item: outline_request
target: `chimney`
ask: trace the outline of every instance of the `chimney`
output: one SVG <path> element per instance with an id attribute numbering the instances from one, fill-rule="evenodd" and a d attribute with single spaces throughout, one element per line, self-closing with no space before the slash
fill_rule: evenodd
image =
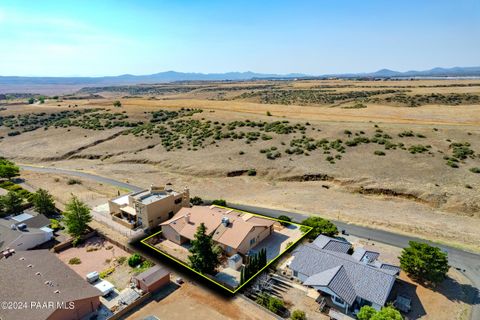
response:
<path id="1" fill-rule="evenodd" d="M 186 213 L 184 217 L 185 221 L 187 224 L 190 223 L 190 213 Z"/>
<path id="2" fill-rule="evenodd" d="M 149 193 L 152 193 L 154 189 L 154 185 L 152 183 L 149 188 Z"/>

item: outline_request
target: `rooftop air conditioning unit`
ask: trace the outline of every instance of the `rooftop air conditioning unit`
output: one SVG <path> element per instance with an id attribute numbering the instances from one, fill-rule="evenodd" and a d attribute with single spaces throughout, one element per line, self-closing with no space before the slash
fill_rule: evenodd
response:
<path id="1" fill-rule="evenodd" d="M 229 218 L 227 217 L 222 217 L 222 224 L 226 227 L 228 226 L 230 222 L 229 223 Z"/>
<path id="2" fill-rule="evenodd" d="M 25 230 L 27 229 L 27 225 L 25 223 L 21 223 L 16 226 L 18 230 Z"/>

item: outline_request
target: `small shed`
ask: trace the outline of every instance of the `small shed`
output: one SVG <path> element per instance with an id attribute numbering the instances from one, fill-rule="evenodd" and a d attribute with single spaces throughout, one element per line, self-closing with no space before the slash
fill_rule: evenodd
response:
<path id="1" fill-rule="evenodd" d="M 131 278 L 132 283 L 134 283 L 136 287 L 146 292 L 153 292 L 168 284 L 170 281 L 170 272 L 160 266 L 157 265 Z"/>
<path id="2" fill-rule="evenodd" d="M 232 269 L 237 270 L 242 266 L 243 261 L 242 257 L 238 254 L 236 254 L 228 258 L 228 267 Z"/>

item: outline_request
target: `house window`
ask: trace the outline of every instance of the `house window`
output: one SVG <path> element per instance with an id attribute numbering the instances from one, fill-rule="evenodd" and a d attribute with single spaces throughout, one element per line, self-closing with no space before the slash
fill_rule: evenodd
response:
<path id="1" fill-rule="evenodd" d="M 182 199 L 180 198 L 176 199 L 175 199 L 174 203 L 176 204 L 180 204 L 182 201 Z"/>
<path id="2" fill-rule="evenodd" d="M 333 302 L 334 302 L 339 305 L 343 306 L 345 304 L 344 300 L 343 300 L 340 298 L 336 296 L 333 296 Z"/>
<path id="3" fill-rule="evenodd" d="M 168 214 L 168 218 L 171 219 L 174 215 L 173 211 L 170 211 Z"/>
<path id="4" fill-rule="evenodd" d="M 180 236 L 178 235 L 175 236 L 176 241 L 180 242 Z"/>
<path id="5" fill-rule="evenodd" d="M 231 253 L 232 252 L 232 248 L 230 246 L 226 246 L 226 249 L 225 249 L 227 253 Z"/>
<path id="6" fill-rule="evenodd" d="M 294 270 L 293 272 L 293 276 L 296 277 L 298 277 L 298 271 Z"/>
<path id="7" fill-rule="evenodd" d="M 254 245 L 256 241 L 256 240 L 257 239 L 253 238 L 251 239 L 250 240 L 250 246 Z"/>

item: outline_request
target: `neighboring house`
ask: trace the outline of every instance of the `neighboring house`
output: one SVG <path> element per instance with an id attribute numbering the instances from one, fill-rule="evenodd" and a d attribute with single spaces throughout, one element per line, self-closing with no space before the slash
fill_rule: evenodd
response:
<path id="1" fill-rule="evenodd" d="M 162 223 L 162 233 L 165 238 L 175 243 L 180 244 L 193 240 L 198 227 L 201 223 L 205 224 L 208 234 L 212 235 L 214 242 L 222 248 L 225 253 L 229 256 L 239 253 L 245 255 L 251 249 L 267 237 L 272 234 L 275 221 L 255 216 L 250 214 L 218 207 L 214 206 L 194 206 L 191 208 L 183 208 L 172 218 Z"/>
<path id="2" fill-rule="evenodd" d="M 189 191 L 186 187 L 183 192 L 176 192 L 168 185 L 164 187 L 157 187 L 151 186 L 149 189 L 132 193 L 109 200 L 109 211 L 113 220 L 129 228 L 134 229 L 138 227 L 148 228 L 152 228 L 169 219 L 183 207 L 188 207 L 190 204 Z"/>
<path id="3" fill-rule="evenodd" d="M 365 305 L 370 305 L 378 310 L 385 305 L 394 284 L 399 271 L 398 267 L 382 263 L 376 260 L 380 254 L 359 248 L 352 256 L 347 253 L 351 246 L 348 242 L 321 236 L 312 243 L 300 246 L 293 253 L 294 258 L 288 267 L 293 271 L 293 276 L 300 280 L 303 284 L 311 287 L 331 297 L 332 302 L 344 311 L 354 311 Z"/>
<path id="4" fill-rule="evenodd" d="M 0 219 L 0 250 L 9 249 L 13 249 L 17 251 L 22 251 L 34 248 L 52 239 L 53 237 L 53 230 L 48 227 L 50 224 L 50 220 L 43 215 L 38 215 L 34 216 L 28 213 L 24 213 L 19 215 Z"/>
<path id="5" fill-rule="evenodd" d="M 3 319 L 16 320 L 30 319 L 49 320 L 64 319 L 79 320 L 95 312 L 100 307 L 100 292 L 88 283 L 53 254 L 47 250 L 34 250 L 30 251 L 17 252 L 7 258 L 0 258 L 0 269 L 2 273 L 0 280 L 0 301 L 20 301 L 28 304 L 25 308 L 3 309 L 0 314 Z"/>
<path id="6" fill-rule="evenodd" d="M 170 280 L 170 272 L 164 268 L 157 265 L 139 274 L 132 277 L 131 282 L 135 284 L 136 287 L 146 292 L 153 292 L 169 284 Z"/>

